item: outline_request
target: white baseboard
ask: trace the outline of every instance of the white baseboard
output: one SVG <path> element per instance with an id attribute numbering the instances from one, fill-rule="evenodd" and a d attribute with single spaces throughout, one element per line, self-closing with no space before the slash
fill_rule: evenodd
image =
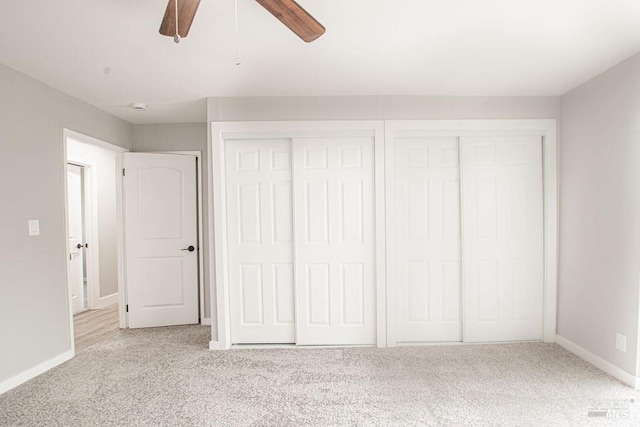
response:
<path id="1" fill-rule="evenodd" d="M 201 325 L 211 325 L 212 321 L 211 322 L 211 318 L 202 318 L 201 321 Z"/>
<path id="2" fill-rule="evenodd" d="M 104 308 L 111 305 L 116 304 L 118 304 L 119 300 L 118 298 L 119 294 L 118 293 L 114 293 L 105 297 L 101 297 L 99 300 L 99 308 Z"/>
<path id="3" fill-rule="evenodd" d="M 73 358 L 75 354 L 74 350 L 70 350 L 53 358 L 39 364 L 31 368 L 0 383 L 0 395 L 51 369 Z"/>
<path id="4" fill-rule="evenodd" d="M 212 350 L 220 350 L 220 346 L 218 341 L 210 341 L 209 345 L 209 349 Z"/>
<path id="5" fill-rule="evenodd" d="M 640 379 L 618 367 L 574 343 L 559 335 L 556 335 L 556 343 L 565 349 L 593 365 L 599 369 L 618 379 L 624 383 L 636 389 L 640 386 Z"/>

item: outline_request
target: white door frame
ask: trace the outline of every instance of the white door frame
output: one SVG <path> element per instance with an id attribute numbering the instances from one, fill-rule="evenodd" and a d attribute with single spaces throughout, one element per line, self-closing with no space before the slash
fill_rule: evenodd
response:
<path id="1" fill-rule="evenodd" d="M 384 121 L 289 121 L 285 122 L 211 122 L 211 137 L 208 143 L 210 164 L 209 173 L 209 262 L 216 267 L 211 269 L 210 283 L 215 283 L 215 293 L 211 292 L 211 307 L 217 307 L 217 324 L 212 326 L 212 338 L 209 349 L 229 349 L 231 345 L 228 278 L 227 268 L 226 197 L 225 191 L 224 144 L 226 140 L 241 139 L 286 138 L 315 137 L 364 136 L 374 137 L 374 153 L 375 245 L 376 310 L 377 314 L 376 335 L 378 348 L 387 346 L 386 311 L 385 230 L 384 143 Z"/>
<path id="2" fill-rule="evenodd" d="M 555 342 L 556 330 L 557 281 L 558 261 L 558 205 L 556 120 L 398 120 L 385 121 L 385 148 L 386 194 L 386 230 L 389 243 L 386 260 L 388 267 L 387 283 L 393 284 L 396 261 L 395 238 L 395 137 L 437 137 L 448 136 L 452 137 L 487 136 L 541 136 L 543 141 L 544 219 L 544 305 L 543 338 L 545 342 Z M 387 345 L 391 347 L 396 346 L 396 302 L 394 286 L 388 286 L 387 291 Z M 464 281 L 462 283 L 461 299 L 464 291 Z M 462 313 L 464 308 L 461 304 Z"/>
<path id="3" fill-rule="evenodd" d="M 205 319 L 205 308 L 204 304 L 205 300 L 204 293 L 204 260 L 203 219 L 203 203 L 202 180 L 202 152 L 199 150 L 192 150 L 190 151 L 145 151 L 145 153 L 193 155 L 197 160 L 196 168 L 197 180 L 197 195 L 196 193 L 198 208 L 197 206 L 198 221 L 197 219 L 198 229 L 198 271 L 199 293 L 199 307 L 200 311 L 199 316 L 200 320 L 200 324 L 209 324 Z"/>
<path id="4" fill-rule="evenodd" d="M 122 175 L 116 172 L 116 207 L 117 229 L 117 264 L 118 272 L 117 276 L 119 297 L 119 328 L 126 328 L 126 316 L 124 296 L 125 292 L 124 271 L 124 250 L 122 204 Z M 68 139 L 72 139 L 115 152 L 116 156 L 116 171 L 122 170 L 122 153 L 129 151 L 125 148 L 91 137 L 63 127 L 62 143 L 63 149 L 63 184 L 65 189 L 67 188 L 67 178 L 66 165 L 68 161 L 67 146 Z M 68 263 L 65 263 L 65 274 L 67 282 L 67 298 L 69 318 L 69 331 L 70 347 L 73 355 L 75 356 L 75 340 L 72 308 L 70 302 L 70 297 L 72 292 L 68 285 L 69 279 Z M 67 195 L 65 190 L 64 195 L 65 236 L 68 236 L 68 218 Z M 68 256 L 69 250 L 69 245 L 68 238 L 65 238 L 65 256 Z M 97 227 L 97 220 L 95 224 Z"/>

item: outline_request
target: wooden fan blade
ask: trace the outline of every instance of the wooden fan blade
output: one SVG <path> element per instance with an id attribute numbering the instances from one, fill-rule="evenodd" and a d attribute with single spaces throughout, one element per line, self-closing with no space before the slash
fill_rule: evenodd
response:
<path id="1" fill-rule="evenodd" d="M 176 8 L 175 1 L 178 1 L 178 28 L 180 37 L 187 37 L 188 34 L 200 2 L 200 0 L 169 0 L 165 14 L 159 30 L 160 34 L 173 37 L 176 33 Z"/>
<path id="2" fill-rule="evenodd" d="M 313 41 L 325 33 L 326 29 L 319 22 L 297 3 L 293 0 L 255 0 L 262 6 L 303 40 L 308 43 Z"/>

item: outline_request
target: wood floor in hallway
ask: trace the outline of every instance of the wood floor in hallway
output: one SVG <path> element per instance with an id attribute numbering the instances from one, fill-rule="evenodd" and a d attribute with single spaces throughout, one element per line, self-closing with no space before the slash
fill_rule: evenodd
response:
<path id="1" fill-rule="evenodd" d="M 113 336 L 117 334 L 119 330 L 118 315 L 118 304 L 113 305 L 100 309 L 85 311 L 74 316 L 75 349 L 76 353 L 81 351 L 105 339 Z"/>

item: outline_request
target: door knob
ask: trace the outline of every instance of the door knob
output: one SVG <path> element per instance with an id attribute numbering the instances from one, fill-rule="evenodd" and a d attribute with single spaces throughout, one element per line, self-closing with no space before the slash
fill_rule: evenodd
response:
<path id="1" fill-rule="evenodd" d="M 78 249 L 84 248 L 83 247 L 83 245 L 79 243 L 76 245 L 77 250 Z"/>
<path id="2" fill-rule="evenodd" d="M 187 251 L 192 252 L 196 249 L 195 248 L 194 246 L 190 246 L 187 248 L 181 249 L 181 251 Z"/>

